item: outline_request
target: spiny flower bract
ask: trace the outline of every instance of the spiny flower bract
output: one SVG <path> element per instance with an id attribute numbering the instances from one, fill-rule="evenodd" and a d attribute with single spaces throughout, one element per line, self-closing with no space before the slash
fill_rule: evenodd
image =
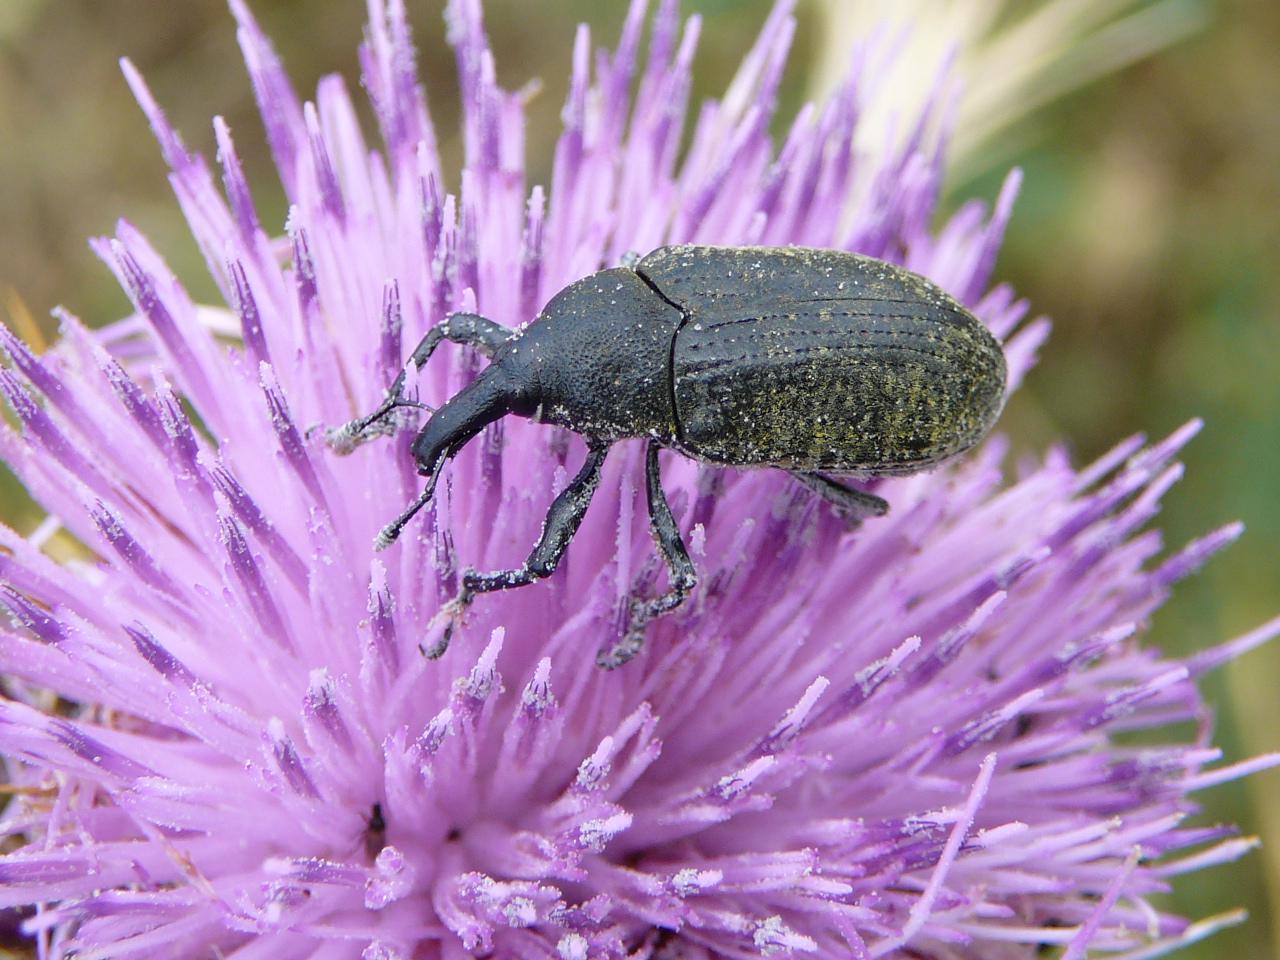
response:
<path id="1" fill-rule="evenodd" d="M 1243 851 L 1228 829 L 1184 826 L 1189 792 L 1250 768 L 1217 768 L 1196 676 L 1274 633 L 1279 623 L 1184 662 L 1165 660 L 1136 637 L 1171 585 L 1239 532 L 1231 525 L 1163 560 L 1150 521 L 1195 425 L 1150 448 L 1134 438 L 1082 471 L 1057 450 L 1006 486 L 999 439 L 946 470 L 876 484 L 893 512 L 854 531 L 781 472 L 718 470 L 664 455 L 665 486 L 702 580 L 683 610 L 652 625 L 641 657 L 612 673 L 594 666 L 596 650 L 617 641 L 629 601 L 664 584 L 644 516 L 639 446 L 615 447 L 593 506 L 560 571 L 536 586 L 479 599 L 442 659 L 424 659 L 464 567 L 509 567 L 520 562 L 582 451 L 572 434 L 516 420 L 492 425 L 451 464 L 433 505 L 388 552 L 373 553 L 374 534 L 419 491 L 406 430 L 338 459 L 320 430 L 372 409 L 422 333 L 454 309 L 474 310 L 515 327 L 568 282 L 669 241 L 841 247 L 902 263 L 944 285 L 1004 340 L 1015 387 L 1047 330 L 991 273 L 1017 182 L 1011 177 L 991 213 L 969 204 L 931 233 L 943 161 L 944 97 L 877 156 L 853 149 L 875 43 L 853 52 L 848 80 L 823 108 L 805 107 L 776 148 L 769 135 L 793 21 L 781 3 L 722 100 L 706 103 L 683 139 L 697 26 L 662 0 L 642 64 L 638 60 L 646 4 L 632 3 L 616 50 L 597 56 L 581 30 L 549 190 L 524 182 L 522 97 L 498 87 L 476 0 L 456 0 L 447 14 L 461 79 L 465 165 L 455 192 L 447 190 L 400 0 L 375 0 L 360 62 L 384 146 L 368 148 L 343 80 L 330 76 L 303 105 L 247 9 L 233 0 L 240 39 L 291 212 L 282 240 L 260 220 L 227 126 L 216 120 L 217 169 L 185 148 L 131 66 L 125 72 L 156 132 L 178 197 L 231 312 L 196 306 L 147 240 L 128 223 L 94 246 L 134 301 L 137 315 L 98 334 L 64 313 L 61 346 L 40 357 L 6 332 L 0 385 L 21 426 L 0 432 L 0 451 L 52 518 L 31 538 L 0 530 L 3 606 L 0 738 L 15 796 L 5 812 L 0 904 L 23 910 L 42 957 L 414 958 L 1031 957 L 1043 943 L 1146 957 L 1206 932 L 1151 905 L 1173 876 Z M 417 379 L 422 400 L 438 404 L 475 374 L 477 358 L 450 348 Z M 1117 744 L 1115 735 L 1191 721 L 1191 738 L 1142 748 Z M 40 548 L 59 526 L 90 548 L 93 560 L 55 564 Z"/>

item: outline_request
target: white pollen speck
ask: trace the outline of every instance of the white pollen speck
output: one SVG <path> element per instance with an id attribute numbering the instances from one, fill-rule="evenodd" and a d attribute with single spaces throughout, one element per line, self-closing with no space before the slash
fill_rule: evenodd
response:
<path id="1" fill-rule="evenodd" d="M 374 940 L 367 945 L 361 955 L 361 960 L 404 960 L 408 955 L 395 945 L 379 940 Z"/>
<path id="2" fill-rule="evenodd" d="M 756 946 L 767 956 L 785 953 L 790 954 L 796 951 L 813 952 L 817 950 L 817 943 L 810 938 L 797 933 L 786 926 L 779 915 L 774 915 L 760 922 L 757 926 L 753 938 Z"/>
<path id="3" fill-rule="evenodd" d="M 588 956 L 589 943 L 581 934 L 572 933 L 561 938 L 557 945 L 557 951 L 562 960 L 587 960 Z"/>
<path id="4" fill-rule="evenodd" d="M 514 897 L 503 906 L 503 913 L 508 925 L 514 928 L 528 927 L 534 924 L 537 920 L 536 908 L 533 902 L 526 897 Z"/>
<path id="5" fill-rule="evenodd" d="M 721 870 L 699 870 L 692 868 L 687 868 L 679 871 L 672 877 L 671 883 L 678 895 L 685 897 L 693 896 L 718 884 L 724 878 Z"/>

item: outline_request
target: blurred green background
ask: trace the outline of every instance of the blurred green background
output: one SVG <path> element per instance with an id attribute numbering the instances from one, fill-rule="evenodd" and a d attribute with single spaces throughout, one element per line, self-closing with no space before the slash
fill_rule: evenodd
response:
<path id="1" fill-rule="evenodd" d="M 1187 477 L 1168 497 L 1160 523 L 1172 547 L 1237 517 L 1248 525 L 1246 537 L 1182 587 L 1154 621 L 1149 639 L 1176 653 L 1232 637 L 1280 611 L 1280 237 L 1280 4 L 1274 0 L 1203 1 L 1204 26 L 1191 37 L 1037 111 L 969 162 L 948 189 L 949 206 L 971 195 L 991 199 L 1008 164 L 1022 165 L 1027 177 L 997 272 L 1054 320 L 1054 334 L 1040 364 L 1009 408 L 1003 425 L 1024 452 L 1066 439 L 1082 462 L 1136 430 L 1157 437 L 1198 415 L 1207 427 L 1186 453 Z M 125 53 L 136 62 L 190 146 L 212 156 L 210 117 L 219 112 L 232 124 L 266 223 L 282 224 L 284 215 L 224 0 L 0 0 L 0 313 L 20 320 L 25 311 L 48 337 L 48 310 L 59 302 L 96 325 L 126 313 L 129 304 L 84 243 L 125 215 L 150 235 L 199 298 L 214 290 L 167 187 L 158 151 L 115 63 Z M 1280 953 L 1280 775 L 1273 772 L 1203 794 L 1207 820 L 1235 822 L 1270 842 L 1242 862 L 1182 879 L 1174 900 L 1180 912 L 1201 917 L 1244 904 L 1252 919 L 1178 956 L 1274 960 Z M 533 17 L 525 0 L 487 0 L 486 10 L 501 80 L 510 88 L 539 76 L 544 89 L 531 105 L 531 179 L 544 184 L 564 91 L 574 23 L 588 21 L 597 42 L 614 42 L 625 5 L 615 0 L 541 0 Z M 321 74 L 337 70 L 356 85 L 355 49 L 365 16 L 359 0 L 257 0 L 252 4 L 302 91 L 310 92 Z M 1220 722 L 1217 740 L 1232 761 L 1280 747 L 1280 648 L 1271 646 L 1209 678 L 1204 688 Z M 705 15 L 694 99 L 718 94 L 765 16 L 770 0 L 685 0 L 684 9 Z M 449 170 L 458 167 L 456 81 L 437 0 L 409 0 L 420 47 L 420 64 Z M 801 0 L 799 32 L 784 96 L 793 108 L 819 80 L 807 72 L 832 38 L 818 0 Z M 0 517 L 25 532 L 39 519 L 11 477 L 0 478 Z"/>

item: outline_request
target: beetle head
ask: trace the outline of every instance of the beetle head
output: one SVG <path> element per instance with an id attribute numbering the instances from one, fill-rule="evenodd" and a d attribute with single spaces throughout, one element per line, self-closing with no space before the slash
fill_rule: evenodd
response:
<path id="1" fill-rule="evenodd" d="M 413 443 L 412 452 L 420 475 L 429 476 L 436 472 L 445 460 L 452 457 L 487 425 L 510 413 L 520 405 L 520 399 L 504 370 L 499 365 L 490 365 L 470 384 L 462 389 L 431 415 Z"/>

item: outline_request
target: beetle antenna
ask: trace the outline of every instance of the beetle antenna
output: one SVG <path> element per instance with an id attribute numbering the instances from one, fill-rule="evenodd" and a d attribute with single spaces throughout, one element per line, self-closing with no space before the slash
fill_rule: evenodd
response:
<path id="1" fill-rule="evenodd" d="M 397 540 L 405 526 L 412 520 L 414 516 L 430 502 L 433 496 L 438 477 L 447 457 L 441 456 L 429 477 L 423 491 L 403 513 L 381 530 L 375 539 L 374 547 L 376 551 L 384 550 Z"/>

